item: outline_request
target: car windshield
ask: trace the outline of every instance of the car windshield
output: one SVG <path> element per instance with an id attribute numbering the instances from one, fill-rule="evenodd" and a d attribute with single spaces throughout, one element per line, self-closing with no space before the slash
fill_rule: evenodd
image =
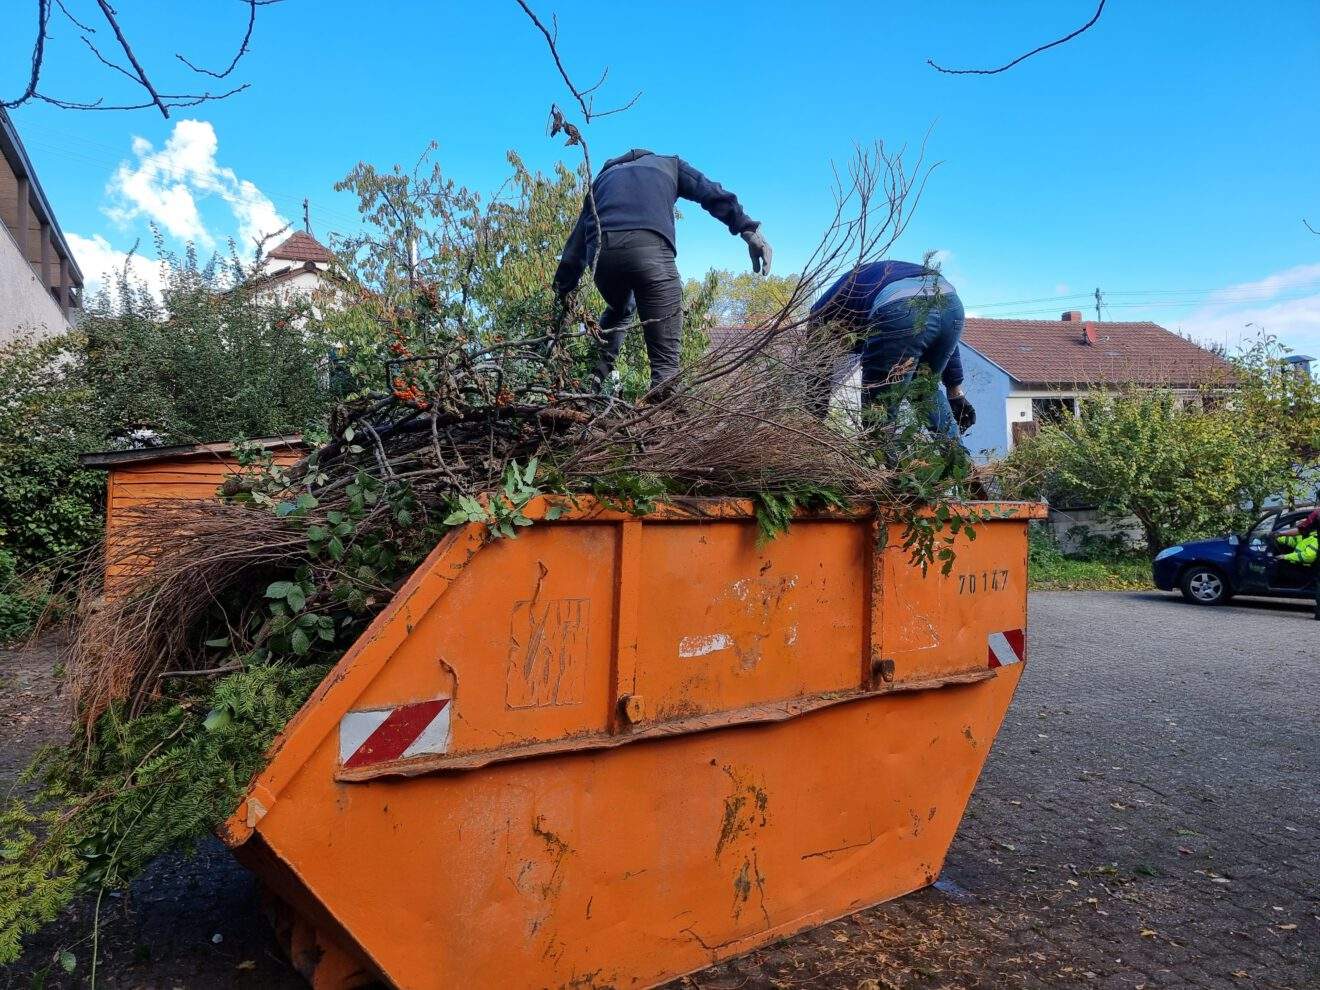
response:
<path id="1" fill-rule="evenodd" d="M 1251 529 L 1248 534 L 1248 541 L 1264 540 L 1266 536 L 1273 531 L 1275 522 L 1278 518 L 1278 513 L 1269 513 L 1257 522 Z"/>

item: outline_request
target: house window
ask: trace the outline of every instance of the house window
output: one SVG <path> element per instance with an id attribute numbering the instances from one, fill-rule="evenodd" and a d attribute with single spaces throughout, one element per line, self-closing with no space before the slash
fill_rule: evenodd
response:
<path id="1" fill-rule="evenodd" d="M 1074 399 L 1070 398 L 1032 398 L 1032 411 L 1033 419 L 1039 424 L 1058 423 L 1074 415 Z"/>

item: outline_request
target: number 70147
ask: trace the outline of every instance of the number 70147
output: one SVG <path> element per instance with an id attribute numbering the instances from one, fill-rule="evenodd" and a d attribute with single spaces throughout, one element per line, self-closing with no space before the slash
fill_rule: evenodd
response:
<path id="1" fill-rule="evenodd" d="M 963 573 L 958 575 L 959 587 L 958 594 L 973 594 L 1001 590 L 1007 587 L 1009 579 L 1009 571 L 1007 568 Z"/>

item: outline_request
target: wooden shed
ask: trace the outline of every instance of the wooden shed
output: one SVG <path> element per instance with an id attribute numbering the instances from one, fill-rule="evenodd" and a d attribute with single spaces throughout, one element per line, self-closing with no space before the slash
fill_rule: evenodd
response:
<path id="1" fill-rule="evenodd" d="M 108 586 L 122 569 L 122 563 L 113 563 L 115 539 L 126 523 L 125 510 L 164 499 L 207 499 L 216 497 L 218 488 L 225 478 L 239 470 L 240 465 L 232 443 L 223 442 L 92 453 L 81 456 L 80 462 L 85 468 L 106 470 L 107 474 L 106 507 L 106 541 L 108 562 L 106 580 Z M 259 438 L 249 442 L 264 450 L 271 451 L 277 464 L 292 464 L 305 455 L 306 447 L 301 436 L 295 435 Z"/>

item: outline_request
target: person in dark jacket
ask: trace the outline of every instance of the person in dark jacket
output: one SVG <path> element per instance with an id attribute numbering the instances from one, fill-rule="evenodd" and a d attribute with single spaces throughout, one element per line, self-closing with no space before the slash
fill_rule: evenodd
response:
<path id="1" fill-rule="evenodd" d="M 561 301 L 576 288 L 585 270 L 594 264 L 594 281 L 608 305 L 599 322 L 606 336 L 594 372 L 602 382 L 612 371 L 624 338 L 626 321 L 637 311 L 642 323 L 654 388 L 678 373 L 682 324 L 682 284 L 676 266 L 674 207 L 678 198 L 693 200 L 747 243 L 754 271 L 768 276 L 773 252 L 759 230 L 760 224 L 747 215 L 736 196 L 679 158 L 636 149 L 606 162 L 598 174 L 563 251 L 552 285 Z"/>
<path id="2" fill-rule="evenodd" d="M 1312 511 L 1293 528 L 1279 531 L 1275 536 L 1291 538 L 1300 537 L 1304 538 L 1320 532 L 1320 506 Z M 1320 621 L 1320 562 L 1313 559 L 1310 564 L 1314 570 L 1314 581 L 1315 605 L 1314 618 Z"/>
<path id="3" fill-rule="evenodd" d="M 976 411 L 963 392 L 963 373 L 958 346 L 964 323 L 964 308 L 953 286 L 934 270 L 923 265 L 899 261 L 880 261 L 863 265 L 842 275 L 813 305 L 810 316 L 812 323 L 833 325 L 855 336 L 862 367 L 863 405 L 871 405 L 884 398 L 886 387 L 911 380 L 917 365 L 923 365 L 939 376 L 944 389 L 937 389 L 928 415 L 932 429 L 955 440 L 975 423 Z M 894 371 L 909 364 L 907 372 Z"/>

